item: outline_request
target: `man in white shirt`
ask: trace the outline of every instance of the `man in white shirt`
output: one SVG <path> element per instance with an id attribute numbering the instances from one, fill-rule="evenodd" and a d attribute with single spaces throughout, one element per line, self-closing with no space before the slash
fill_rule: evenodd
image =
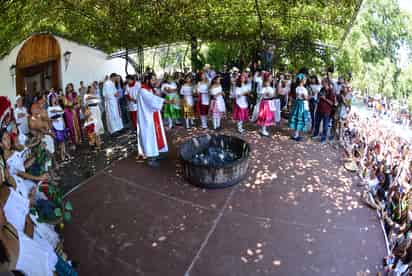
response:
<path id="1" fill-rule="evenodd" d="M 140 83 L 136 81 L 136 76 L 128 76 L 127 79 L 128 79 L 128 83 L 126 87 L 125 94 L 128 101 L 128 109 L 130 114 L 132 129 L 135 130 L 137 129 L 137 101 L 138 93 L 141 87 Z"/>
<path id="2" fill-rule="evenodd" d="M 86 88 L 83 81 L 80 81 L 79 94 L 81 99 L 83 99 L 85 94 L 86 94 L 87 90 L 87 86 Z"/>
<path id="3" fill-rule="evenodd" d="M 154 88 L 156 81 L 154 74 L 149 73 L 145 76 L 139 92 L 137 100 L 138 106 L 138 119 L 140 131 L 138 135 L 138 142 L 141 146 L 144 155 L 147 157 L 149 166 L 155 167 L 159 166 L 159 161 L 158 163 L 160 153 L 164 153 L 168 152 L 168 147 L 161 114 L 162 106 L 163 108 L 164 99 L 156 95 Z"/>
<path id="4" fill-rule="evenodd" d="M 123 124 L 121 116 L 117 97 L 118 98 L 119 94 L 116 88 L 114 83 L 117 77 L 116 73 L 112 73 L 109 79 L 104 82 L 103 89 L 103 96 L 105 100 L 105 104 L 106 118 L 107 128 L 110 134 L 113 134 L 123 129 Z"/>
<path id="5" fill-rule="evenodd" d="M 14 113 L 15 113 L 16 123 L 18 127 L 20 133 L 26 135 L 29 133 L 28 120 L 28 116 L 29 116 L 26 108 L 23 104 L 23 100 L 22 96 L 18 95 L 16 98 L 16 107 Z"/>
<path id="6" fill-rule="evenodd" d="M 211 68 L 210 64 L 206 64 L 204 67 L 204 72 L 206 76 L 207 80 L 208 78 L 209 84 L 210 84 L 213 79 L 216 75 L 216 72 Z"/>

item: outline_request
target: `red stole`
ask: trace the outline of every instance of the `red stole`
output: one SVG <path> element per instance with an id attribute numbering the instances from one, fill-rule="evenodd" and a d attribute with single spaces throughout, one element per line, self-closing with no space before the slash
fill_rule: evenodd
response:
<path id="1" fill-rule="evenodd" d="M 160 115 L 158 111 L 154 112 L 153 111 L 154 128 L 155 126 L 156 140 L 159 151 L 165 147 L 165 142 L 164 140 L 161 126 Z M 153 88 L 146 84 L 144 82 L 141 87 L 141 88 L 145 89 L 154 94 L 155 94 L 155 92 Z"/>
<path id="2" fill-rule="evenodd" d="M 130 82 L 127 86 L 130 88 L 133 88 L 135 86 L 136 82 L 134 79 L 130 85 Z M 129 94 L 126 94 L 126 97 L 130 102 L 132 98 L 131 98 Z"/>

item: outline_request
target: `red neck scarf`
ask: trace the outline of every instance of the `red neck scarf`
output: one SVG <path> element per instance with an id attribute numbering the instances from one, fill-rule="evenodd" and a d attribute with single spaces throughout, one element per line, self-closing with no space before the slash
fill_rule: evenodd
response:
<path id="1" fill-rule="evenodd" d="M 145 89 L 153 93 L 155 93 L 155 90 L 151 87 L 145 83 L 142 83 L 141 88 Z"/>
<path id="2" fill-rule="evenodd" d="M 133 80 L 131 84 L 130 82 L 128 85 L 130 87 L 134 87 L 136 83 L 136 80 Z"/>

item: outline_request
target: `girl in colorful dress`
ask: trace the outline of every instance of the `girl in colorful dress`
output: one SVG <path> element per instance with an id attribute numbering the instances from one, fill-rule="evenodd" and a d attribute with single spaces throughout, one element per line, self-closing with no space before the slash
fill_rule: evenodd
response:
<path id="1" fill-rule="evenodd" d="M 85 107 L 89 109 L 93 118 L 95 122 L 95 126 L 97 135 L 103 135 L 105 131 L 104 128 L 102 120 L 102 116 L 101 111 L 99 106 L 101 101 L 100 97 L 96 92 L 95 88 L 92 86 L 88 86 L 87 91 L 84 97 L 85 105 Z"/>
<path id="2" fill-rule="evenodd" d="M 298 86 L 296 88 L 296 97 L 293 103 L 290 116 L 289 127 L 295 131 L 292 137 L 293 140 L 298 141 L 302 140 L 302 137 L 300 136 L 300 132 L 307 131 L 309 124 L 310 119 L 309 114 L 308 91 L 304 86 L 306 81 L 305 75 L 302 73 L 297 74 L 297 82 Z"/>
<path id="3" fill-rule="evenodd" d="M 287 79 L 285 79 L 284 75 L 280 75 L 280 78 L 279 83 L 277 89 L 277 93 L 280 99 L 281 104 L 281 108 L 282 110 L 287 109 L 288 101 L 288 96 L 290 91 L 290 87 Z"/>
<path id="4" fill-rule="evenodd" d="M 271 85 L 271 77 L 270 73 L 265 73 L 263 80 L 263 86 L 258 93 L 259 100 L 258 101 L 259 111 L 257 121 L 257 125 L 261 127 L 260 133 L 264 136 L 269 136 L 267 129 L 268 126 L 274 125 L 275 121 L 275 110 L 276 112 L 275 103 L 275 98 L 274 100 L 275 92 Z"/>
<path id="5" fill-rule="evenodd" d="M 31 108 L 31 115 L 29 119 L 29 126 L 34 141 L 29 143 L 35 144 L 32 149 L 31 153 L 34 158 L 34 162 L 29 166 L 29 170 L 32 175 L 38 176 L 46 172 L 51 172 L 50 168 L 52 167 L 55 148 L 53 134 L 47 112 L 46 113 L 46 119 L 44 118 L 43 113 L 44 109 L 38 103 L 34 103 Z M 37 144 L 36 140 L 41 142 Z"/>
<path id="6" fill-rule="evenodd" d="M 162 92 L 166 94 L 165 100 L 164 113 L 164 118 L 167 119 L 169 129 L 173 128 L 173 127 L 178 121 L 181 117 L 181 110 L 180 101 L 178 93 L 177 94 L 178 89 L 177 85 L 175 81 L 174 82 L 170 76 L 169 78 L 162 88 Z"/>
<path id="7" fill-rule="evenodd" d="M 63 118 L 64 112 L 58 102 L 58 98 L 53 96 L 49 97 L 49 101 L 48 114 L 50 121 L 51 119 L 52 130 L 54 134 L 54 138 L 56 142 L 58 145 L 60 152 L 60 159 L 65 161 L 66 155 L 67 157 L 65 145 L 66 137 L 66 130 L 64 120 Z"/>
<path id="8" fill-rule="evenodd" d="M 24 105 L 22 96 L 18 95 L 16 98 L 16 107 L 14 111 L 16 122 L 17 125 L 20 133 L 27 135 L 29 134 L 28 119 L 29 115 L 25 106 Z"/>
<path id="9" fill-rule="evenodd" d="M 73 89 L 73 85 L 71 83 L 66 86 L 66 92 L 63 98 L 64 114 L 66 125 L 69 130 L 71 140 L 73 145 L 73 149 L 75 149 L 77 145 L 81 144 L 81 138 L 80 117 L 78 111 L 80 107 L 77 94 Z"/>
<path id="10" fill-rule="evenodd" d="M 192 78 L 191 74 L 188 74 L 184 79 L 184 83 L 180 89 L 180 93 L 183 97 L 183 116 L 185 120 L 185 127 L 188 129 L 192 127 L 194 123 L 193 121 L 194 119 L 194 104 L 193 93 Z"/>
<path id="11" fill-rule="evenodd" d="M 97 125 L 95 118 L 94 120 L 94 118 L 90 108 L 87 107 L 84 112 L 85 116 L 85 120 L 84 125 L 85 131 L 88 138 L 89 146 L 93 147 L 95 145 L 96 149 L 100 149 L 101 144 L 99 134 L 98 136 L 96 124 Z"/>
<path id="12" fill-rule="evenodd" d="M 247 96 L 250 92 L 249 86 L 245 84 L 245 77 L 244 75 L 240 75 L 237 80 L 236 82 L 235 95 L 235 99 L 233 115 L 233 120 L 237 121 L 237 128 L 239 133 L 243 133 L 245 131 L 243 128 L 243 122 L 247 121 L 248 119 L 248 105 Z"/>
<path id="13" fill-rule="evenodd" d="M 208 128 L 207 121 L 207 117 L 209 110 L 209 104 L 210 100 L 209 95 L 209 84 L 207 79 L 204 73 L 200 72 L 198 75 L 198 82 L 195 90 L 198 95 L 197 110 L 197 112 L 200 116 L 201 122 L 201 126 L 204 130 Z"/>
<path id="14" fill-rule="evenodd" d="M 225 102 L 223 96 L 223 92 L 222 87 L 220 83 L 220 78 L 221 77 L 217 76 L 212 79 L 211 85 L 209 89 L 209 92 L 212 98 L 209 112 L 213 120 L 213 127 L 215 130 L 221 128 L 221 119 L 224 115 L 226 113 L 226 109 Z"/>

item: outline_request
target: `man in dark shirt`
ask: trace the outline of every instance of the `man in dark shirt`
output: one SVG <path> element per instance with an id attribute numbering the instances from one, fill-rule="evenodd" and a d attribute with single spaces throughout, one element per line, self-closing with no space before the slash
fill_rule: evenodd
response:
<path id="1" fill-rule="evenodd" d="M 317 137 L 319 134 L 319 132 L 321 121 L 323 126 L 322 132 L 321 143 L 326 142 L 327 134 L 330 121 L 330 118 L 334 104 L 335 104 L 336 96 L 333 89 L 333 84 L 326 79 L 322 80 L 322 86 L 323 86 L 318 95 L 319 99 L 317 110 L 315 118 L 315 129 L 313 137 Z"/>
<path id="2" fill-rule="evenodd" d="M 220 74 L 222 78 L 221 83 L 223 90 L 226 93 L 230 91 L 231 82 L 231 78 L 230 73 L 228 70 L 228 69 L 227 65 L 224 65 L 221 74 Z"/>
<path id="3" fill-rule="evenodd" d="M 33 105 L 34 98 L 32 94 L 28 90 L 24 90 L 23 96 L 24 95 L 23 101 L 26 108 L 29 113 L 31 109 L 31 107 L 32 103 Z"/>

